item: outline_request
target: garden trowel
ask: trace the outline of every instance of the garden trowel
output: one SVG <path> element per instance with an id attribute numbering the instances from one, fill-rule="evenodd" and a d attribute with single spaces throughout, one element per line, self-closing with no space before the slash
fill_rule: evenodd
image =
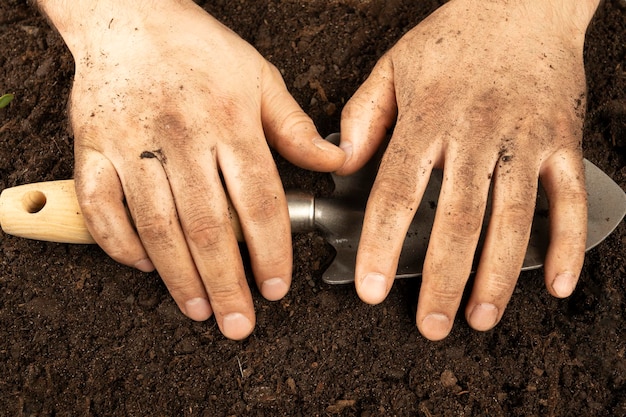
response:
<path id="1" fill-rule="evenodd" d="M 379 158 L 373 158 L 370 162 L 355 174 L 348 176 L 333 175 L 335 186 L 333 194 L 326 198 L 316 198 L 301 191 L 287 191 L 287 197 L 292 228 L 294 233 L 318 230 L 337 253 L 323 274 L 324 281 L 333 284 L 353 282 L 356 254 L 367 200 L 377 172 Z M 69 243 L 95 243 L 85 225 L 76 197 L 73 180 L 65 180 L 30 184 L 5 189 L 0 196 L 0 225 L 7 234 L 33 239 Z M 587 250 L 593 248 L 608 236 L 618 225 L 626 213 L 626 193 L 604 173 L 589 161 L 585 160 L 586 184 L 588 195 L 588 221 Z M 427 188 L 406 236 L 397 271 L 397 278 L 417 277 L 421 274 L 442 182 L 442 172 L 434 170 Z M 539 188 L 531 235 L 522 270 L 536 269 L 542 266 L 549 241 L 548 201 L 543 190 Z M 230 206 L 232 224 L 241 241 L 241 234 L 235 210 Z M 334 133 L 326 139 L 337 144 L 339 135 Z M 487 207 L 484 224 L 488 224 L 489 212 Z M 481 253 L 482 237 L 477 252 Z"/>

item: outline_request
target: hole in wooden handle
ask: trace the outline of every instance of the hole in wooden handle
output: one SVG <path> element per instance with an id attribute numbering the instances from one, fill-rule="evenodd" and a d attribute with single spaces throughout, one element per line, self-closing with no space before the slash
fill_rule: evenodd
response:
<path id="1" fill-rule="evenodd" d="M 22 201 L 24 208 L 27 212 L 32 214 L 37 213 L 43 209 L 46 205 L 47 199 L 44 193 L 40 191 L 30 191 L 26 193 L 22 199 Z"/>

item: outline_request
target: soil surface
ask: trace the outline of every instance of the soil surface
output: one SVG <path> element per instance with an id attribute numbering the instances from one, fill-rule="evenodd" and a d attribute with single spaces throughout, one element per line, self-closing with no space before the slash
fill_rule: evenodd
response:
<path id="1" fill-rule="evenodd" d="M 294 236 L 295 270 L 293 289 L 281 302 L 267 302 L 254 290 L 258 323 L 254 334 L 241 343 L 224 339 L 213 320 L 195 324 L 180 314 L 157 274 L 143 274 L 113 262 L 98 247 L 37 242 L 0 234 L 0 416 L 244 416 L 248 415 L 333 416 L 626 416 L 626 295 L 625 264 L 626 228 L 623 222 L 607 240 L 588 253 L 580 283 L 572 297 L 559 301 L 546 292 L 541 271 L 523 273 L 501 324 L 484 334 L 471 330 L 460 315 L 449 338 L 435 344 L 421 337 L 414 324 L 414 307 L 419 280 L 397 281 L 387 300 L 379 306 L 367 306 L 358 299 L 352 286 L 327 286 L 321 280 L 321 267 L 329 253 L 321 237 L 314 233 Z M 314 119 L 323 135 L 338 130 L 341 108 L 367 75 L 378 58 L 400 37 L 444 1 L 382 0 L 268 0 L 215 0 L 202 5 L 247 40 L 280 69 L 295 98 Z M 0 4 L 0 93 L 14 92 L 16 100 L 0 112 L 0 189 L 25 183 L 70 178 L 73 171 L 72 138 L 67 127 L 66 103 L 73 75 L 73 59 L 58 36 L 25 0 L 3 0 Z M 585 56 L 589 89 L 588 113 L 584 141 L 585 155 L 626 189 L 626 11 L 622 0 L 606 0 L 588 32 Z M 306 188 L 317 194 L 328 192 L 328 177 L 303 171 L 277 160 L 286 187 Z"/>

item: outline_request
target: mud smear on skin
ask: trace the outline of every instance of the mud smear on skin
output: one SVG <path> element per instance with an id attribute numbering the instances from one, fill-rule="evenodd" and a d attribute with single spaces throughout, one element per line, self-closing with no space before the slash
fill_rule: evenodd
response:
<path id="1" fill-rule="evenodd" d="M 159 150 L 149 151 L 145 151 L 140 154 L 140 159 L 156 159 L 163 165 L 167 164 L 167 159 L 161 149 L 157 149 Z"/>

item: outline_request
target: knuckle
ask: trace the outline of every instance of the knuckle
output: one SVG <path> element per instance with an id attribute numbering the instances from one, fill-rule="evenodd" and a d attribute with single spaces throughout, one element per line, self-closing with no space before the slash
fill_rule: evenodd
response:
<path id="1" fill-rule="evenodd" d="M 125 253 L 126 241 L 116 234 L 122 229 L 121 224 L 124 222 L 129 222 L 127 218 L 122 218 L 115 212 L 114 208 L 108 207 L 104 205 L 97 199 L 89 199 L 81 200 L 80 206 L 83 217 L 90 232 L 94 238 L 112 258 L 117 260 L 129 258 Z"/>
<path id="2" fill-rule="evenodd" d="M 514 287 L 519 272 L 510 271 L 503 273 L 497 273 L 493 272 L 488 274 L 482 285 L 481 290 L 486 296 L 488 300 L 499 300 L 508 299 Z"/>
<path id="3" fill-rule="evenodd" d="M 375 186 L 376 193 L 382 193 L 390 198 L 392 202 L 399 201 L 404 202 L 410 200 L 410 196 L 414 193 L 416 186 L 415 181 L 406 175 L 403 175 L 400 170 L 390 175 L 386 175 L 376 181 Z"/>
<path id="4" fill-rule="evenodd" d="M 84 217 L 88 220 L 97 216 L 98 213 L 102 212 L 102 205 L 100 199 L 93 193 L 81 193 L 79 197 L 81 211 Z"/>
<path id="5" fill-rule="evenodd" d="M 474 237 L 480 232 L 483 223 L 484 205 L 470 200 L 462 200 L 454 204 L 444 208 L 443 216 L 444 222 L 442 226 L 442 232 L 446 235 L 452 237 L 456 240 L 463 242 L 470 240 L 474 240 Z"/>
<path id="6" fill-rule="evenodd" d="M 272 108 L 272 112 L 266 115 L 267 119 L 266 122 L 268 127 L 279 135 L 267 135 L 271 145 L 277 146 L 277 136 L 285 137 L 290 140 L 286 143 L 297 142 L 299 138 L 307 138 L 317 133 L 310 117 L 298 107 L 294 107 L 292 103 L 284 100 L 284 98 L 280 93 L 276 93 L 271 99 L 269 104 Z"/>
<path id="7" fill-rule="evenodd" d="M 227 300 L 233 296 L 237 296 L 243 292 L 242 283 L 238 280 L 233 281 L 224 279 L 221 279 L 211 283 L 211 287 L 209 290 L 212 296 L 221 300 Z"/>
<path id="8" fill-rule="evenodd" d="M 107 212 L 110 205 L 115 204 L 119 202 L 121 205 L 121 200 L 117 201 L 117 196 L 112 192 L 104 190 L 100 187 L 88 185 L 81 181 L 76 183 L 76 189 L 77 197 L 82 212 L 85 217 L 95 217 Z"/>
<path id="9" fill-rule="evenodd" d="M 128 265 L 132 263 L 137 260 L 132 257 L 131 248 L 124 244 L 124 242 L 119 239 L 112 239 L 115 240 L 107 243 L 109 243 L 106 248 L 106 253 L 114 260 L 120 263 Z"/>
<path id="10" fill-rule="evenodd" d="M 529 224 L 533 216 L 535 207 L 533 198 L 523 201 L 509 200 L 503 208 L 501 215 L 505 223 L 509 224 L 522 226 L 523 225 Z"/>
<path id="11" fill-rule="evenodd" d="M 395 164 L 393 170 L 387 169 L 381 170 L 374 184 L 372 191 L 391 206 L 400 205 L 411 205 L 416 201 L 417 181 L 415 173 L 411 170 L 406 162 Z"/>
<path id="12" fill-rule="evenodd" d="M 274 77 L 278 78 L 282 80 L 282 76 L 279 69 L 272 63 L 266 60 L 263 61 L 264 69 L 268 71 L 272 77 Z"/>
<path id="13" fill-rule="evenodd" d="M 198 277 L 192 274 L 181 273 L 172 276 L 162 277 L 163 280 L 166 285 L 169 292 L 175 300 L 180 301 L 187 300 L 196 296 L 194 290 L 198 288 Z M 202 292 L 201 286 L 199 291 Z"/>
<path id="14" fill-rule="evenodd" d="M 264 194 L 259 198 L 255 199 L 247 208 L 251 221 L 258 224 L 266 224 L 275 219 L 280 210 L 278 202 L 278 196 L 269 194 Z"/>
<path id="15" fill-rule="evenodd" d="M 572 184 L 567 188 L 562 193 L 560 197 L 568 204 L 573 205 L 584 206 L 586 207 L 588 196 L 584 185 L 578 187 L 576 184 Z"/>
<path id="16" fill-rule="evenodd" d="M 452 285 L 449 280 L 444 279 L 438 280 L 437 284 L 428 288 L 428 297 L 431 299 L 436 301 L 440 309 L 447 311 L 452 311 L 457 309 L 461 299 L 463 291 L 463 288 L 458 288 Z"/>
<path id="17" fill-rule="evenodd" d="M 203 215 L 197 216 L 185 222 L 185 230 L 187 237 L 193 245 L 202 250 L 210 250 L 216 248 L 219 244 L 226 230 L 225 225 L 226 220 L 216 218 L 215 216 L 207 215 Z"/>
<path id="18" fill-rule="evenodd" d="M 232 281 L 224 279 L 220 279 L 207 285 L 207 291 L 211 299 L 212 303 L 220 304 L 224 305 L 239 304 L 246 291 L 241 281 L 239 280 Z"/>
<path id="19" fill-rule="evenodd" d="M 372 109 L 375 105 L 370 101 L 364 99 L 363 96 L 357 96 L 352 98 L 347 102 L 342 111 L 341 114 L 342 119 L 357 119 L 361 118 L 363 114 L 368 114 Z"/>
<path id="20" fill-rule="evenodd" d="M 255 224 L 267 224 L 273 221 L 281 212 L 283 208 L 286 209 L 286 203 L 281 196 L 282 191 L 272 189 L 267 184 L 271 181 L 263 176 L 252 174 L 250 177 L 257 178 L 246 185 L 247 192 L 241 195 L 241 216 L 245 216 L 248 221 Z"/>
<path id="21" fill-rule="evenodd" d="M 136 218 L 135 225 L 137 232 L 143 241 L 153 245 L 160 243 L 165 246 L 169 246 L 168 242 L 173 241 L 170 238 L 173 220 L 165 216 L 145 214 Z"/>

